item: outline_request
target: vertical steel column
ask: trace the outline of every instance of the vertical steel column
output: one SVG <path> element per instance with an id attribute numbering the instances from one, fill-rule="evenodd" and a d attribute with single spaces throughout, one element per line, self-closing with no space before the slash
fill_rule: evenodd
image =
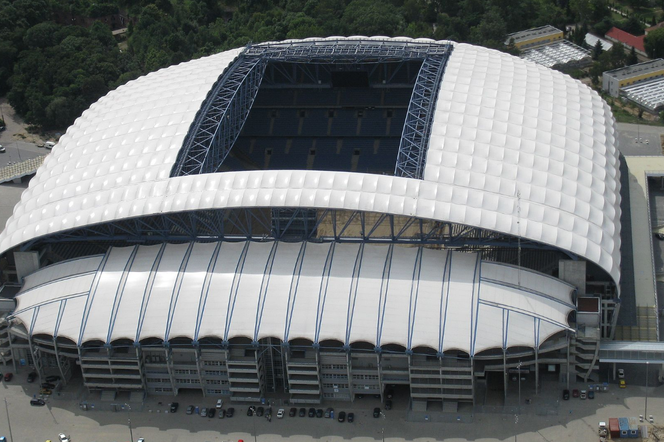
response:
<path id="1" fill-rule="evenodd" d="M 504 405 L 507 405 L 507 401 L 508 381 L 507 367 L 506 358 L 506 350 L 507 349 L 503 348 L 503 365 L 504 387 Z"/>

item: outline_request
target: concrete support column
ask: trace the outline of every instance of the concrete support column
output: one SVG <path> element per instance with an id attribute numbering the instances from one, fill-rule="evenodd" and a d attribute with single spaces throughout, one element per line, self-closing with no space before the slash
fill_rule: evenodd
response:
<path id="1" fill-rule="evenodd" d="M 352 366 L 351 368 L 352 359 L 350 353 L 350 351 L 347 351 L 346 354 L 347 378 L 348 377 L 349 392 L 351 400 L 352 403 L 354 400 L 353 380 L 352 377 Z"/>
<path id="2" fill-rule="evenodd" d="M 176 395 L 178 391 L 177 390 L 175 381 L 173 373 L 172 363 L 172 359 L 170 355 L 170 348 L 165 346 L 164 349 L 166 361 L 166 365 L 169 377 L 171 383 L 171 387 L 174 395 Z"/>
<path id="3" fill-rule="evenodd" d="M 570 339 L 569 332 L 566 332 L 567 344 L 567 359 L 566 364 L 567 368 L 566 379 L 566 388 L 569 389 L 570 387 Z"/>
<path id="4" fill-rule="evenodd" d="M 66 375 L 65 377 L 64 371 L 61 364 L 60 357 L 58 350 L 58 344 L 57 346 L 56 338 L 53 338 L 53 342 L 56 360 L 61 377 L 64 386 L 68 385 L 67 384 Z M 41 378 L 41 374 L 38 370 L 38 375 L 40 384 L 43 382 Z"/>
<path id="5" fill-rule="evenodd" d="M 536 382 L 535 389 L 535 394 L 538 395 L 539 391 L 539 366 L 538 357 L 539 349 L 537 346 L 535 349 L 535 384 Z"/>

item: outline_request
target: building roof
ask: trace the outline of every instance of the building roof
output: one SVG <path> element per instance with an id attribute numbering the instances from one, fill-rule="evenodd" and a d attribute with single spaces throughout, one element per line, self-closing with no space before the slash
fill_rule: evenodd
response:
<path id="1" fill-rule="evenodd" d="M 664 70 L 664 59 L 659 58 L 645 62 L 604 72 L 603 75 L 607 75 L 615 78 L 619 80 L 627 79 L 636 76 L 640 76 L 647 73 Z"/>
<path id="2" fill-rule="evenodd" d="M 214 82 L 242 49 L 233 50 L 163 69 L 121 86 L 96 102 L 70 127 L 36 174 L 0 236 L 0 254 L 13 247 L 50 234 L 116 220 L 199 209 L 248 207 L 297 207 L 360 210 L 453 222 L 523 237 L 566 250 L 598 264 L 618 283 L 620 271 L 620 209 L 618 157 L 612 113 L 596 92 L 568 76 L 497 51 L 466 44 L 455 44 L 445 69 L 434 114 L 423 179 L 358 173 L 305 170 L 279 170 L 230 172 L 170 177 L 170 173 L 193 119 Z M 390 40 L 383 37 L 348 37 L 352 39 Z M 396 41 L 414 41 L 403 37 Z"/>
<path id="3" fill-rule="evenodd" d="M 225 341 L 240 337 L 256 341 L 270 336 L 287 342 L 300 337 L 316 344 L 332 339 L 347 345 L 362 341 L 378 347 L 393 343 L 407 348 L 428 347 L 441 352 L 455 348 L 473 355 L 487 349 L 519 346 L 538 347 L 551 335 L 568 328 L 567 317 L 574 308 L 571 297 L 574 287 L 555 278 L 504 264 L 482 261 L 478 254 L 415 247 L 348 244 L 225 242 L 156 245 L 112 248 L 104 255 L 66 261 L 44 268 L 27 277 L 23 290 L 16 296 L 17 306 L 13 316 L 22 322 L 31 335 L 43 334 L 68 339 L 80 345 L 92 341 L 111 343 L 122 338 L 135 343 L 150 338 L 168 341 L 179 337 L 195 341 L 209 336 Z"/>
<path id="4" fill-rule="evenodd" d="M 521 43 L 519 42 L 530 40 L 530 39 L 543 37 L 549 35 L 555 35 L 563 32 L 562 31 L 550 25 L 543 26 L 508 34 L 507 38 L 505 42 L 506 46 L 513 39 L 515 43 Z"/>
<path id="5" fill-rule="evenodd" d="M 645 82 L 639 83 L 622 88 L 621 92 L 628 98 L 649 111 L 654 112 L 661 110 L 664 106 L 664 77 L 659 77 L 659 78 Z"/>
<path id="6" fill-rule="evenodd" d="M 660 22 L 653 26 L 649 27 L 645 29 L 645 35 L 646 35 L 653 31 L 661 28 L 664 27 L 664 22 Z"/>
<path id="7" fill-rule="evenodd" d="M 609 41 L 601 38 L 594 35 L 588 32 L 585 36 L 585 42 L 589 47 L 594 48 L 599 40 L 603 51 L 607 51 L 611 49 L 614 44 Z"/>
<path id="8" fill-rule="evenodd" d="M 620 42 L 621 42 L 629 47 L 633 47 L 641 52 L 645 52 L 644 44 L 644 40 L 645 36 L 635 36 L 616 27 L 613 27 L 604 35 L 608 38 L 612 38 Z"/>
<path id="9" fill-rule="evenodd" d="M 527 50 L 522 52 L 521 58 L 534 62 L 543 66 L 551 68 L 555 66 L 563 66 L 572 63 L 577 63 L 586 60 L 591 61 L 590 51 L 587 50 L 566 40 L 562 40 L 550 44 Z"/>

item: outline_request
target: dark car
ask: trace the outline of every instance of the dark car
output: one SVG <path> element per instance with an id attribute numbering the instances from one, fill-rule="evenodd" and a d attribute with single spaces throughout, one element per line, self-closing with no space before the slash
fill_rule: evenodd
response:
<path id="1" fill-rule="evenodd" d="M 346 413 L 342 411 L 338 414 L 338 422 L 344 422 L 346 418 Z"/>
<path id="2" fill-rule="evenodd" d="M 350 423 L 354 422 L 354 413 L 350 412 L 352 413 L 348 413 L 347 417 L 347 421 Z"/>
<path id="3" fill-rule="evenodd" d="M 41 388 L 47 389 L 51 389 L 55 388 L 55 385 L 51 383 L 46 382 L 41 384 Z"/>
<path id="4" fill-rule="evenodd" d="M 289 413 L 289 417 L 295 417 L 297 413 L 297 408 L 293 407 L 291 407 Z"/>
<path id="5" fill-rule="evenodd" d="M 254 406 L 250 406 L 247 411 L 247 416 L 253 416 L 255 411 L 256 410 Z"/>
<path id="6" fill-rule="evenodd" d="M 13 376 L 13 374 L 11 373 L 6 373 L 4 376 L 4 381 L 7 382 L 11 381 L 11 380 Z"/>
<path id="7" fill-rule="evenodd" d="M 177 412 L 179 405 L 179 403 L 178 402 L 174 402 L 170 404 L 170 412 L 173 413 Z"/>
<path id="8" fill-rule="evenodd" d="M 30 401 L 30 405 L 33 406 L 43 406 L 45 405 L 45 401 L 41 399 L 31 399 Z"/>
<path id="9" fill-rule="evenodd" d="M 186 414 L 189 415 L 193 414 L 194 410 L 194 406 L 192 405 L 188 405 L 186 409 Z"/>
<path id="10" fill-rule="evenodd" d="M 301 417 L 305 417 L 306 415 L 306 409 L 304 408 L 300 408 L 298 414 Z"/>
<path id="11" fill-rule="evenodd" d="M 222 419 L 226 416 L 226 410 L 222 409 L 219 409 L 219 418 Z"/>
<path id="12" fill-rule="evenodd" d="M 570 396 L 570 393 L 568 389 L 564 389 L 566 390 L 563 390 L 563 400 L 569 400 Z"/>
<path id="13" fill-rule="evenodd" d="M 56 375 L 51 375 L 53 376 L 47 376 L 46 379 L 47 382 L 55 382 L 61 379 L 60 376 Z"/>
<path id="14" fill-rule="evenodd" d="M 588 399 L 594 399 L 595 395 L 594 392 L 595 394 L 595 392 L 591 390 L 589 391 L 588 392 Z"/>
<path id="15" fill-rule="evenodd" d="M 256 416 L 261 417 L 263 416 L 264 412 L 264 408 L 259 406 L 256 411 Z"/>
<path id="16" fill-rule="evenodd" d="M 321 409 L 317 409 L 316 412 L 316 417 L 318 418 L 322 418 L 324 413 L 325 412 Z"/>
<path id="17" fill-rule="evenodd" d="M 315 417 L 316 411 L 314 408 L 309 408 L 308 413 L 308 415 L 310 418 Z"/>
<path id="18" fill-rule="evenodd" d="M 373 417 L 376 418 L 380 417 L 381 411 L 379 407 L 375 407 L 373 411 Z"/>
<path id="19" fill-rule="evenodd" d="M 29 383 L 33 383 L 37 377 L 37 373 L 36 372 L 32 372 L 28 374 L 27 381 Z"/>
<path id="20" fill-rule="evenodd" d="M 226 417 L 228 418 L 232 418 L 234 415 L 234 411 L 235 411 L 233 407 L 231 407 L 226 410 Z"/>
<path id="21" fill-rule="evenodd" d="M 572 397 L 574 398 L 578 398 L 579 396 L 579 390 L 577 389 L 573 389 L 572 393 Z"/>
<path id="22" fill-rule="evenodd" d="M 207 415 L 208 418 L 213 418 L 215 415 L 216 409 L 214 408 L 208 408 Z"/>
<path id="23" fill-rule="evenodd" d="M 391 410 L 392 408 L 392 400 L 389 399 L 385 401 L 385 409 L 387 410 Z"/>

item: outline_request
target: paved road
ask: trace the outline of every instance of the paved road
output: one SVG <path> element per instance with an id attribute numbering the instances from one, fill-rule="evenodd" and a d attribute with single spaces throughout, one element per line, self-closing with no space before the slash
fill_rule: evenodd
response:
<path id="1" fill-rule="evenodd" d="M 619 150 L 625 155 L 641 156 L 662 155 L 662 150 L 660 140 L 660 135 L 664 134 L 664 127 L 657 126 L 641 125 L 626 123 L 616 123 L 618 130 L 618 134 Z"/>
<path id="2" fill-rule="evenodd" d="M 513 415 L 481 413 L 464 415 L 462 422 L 412 422 L 407 420 L 406 402 L 395 401 L 395 409 L 385 412 L 386 418 L 374 419 L 371 414 L 378 401 L 372 398 L 357 400 L 352 409 L 356 415 L 356 423 L 339 423 L 331 419 L 303 418 L 286 418 L 269 422 L 265 418 L 246 417 L 246 406 L 236 406 L 236 415 L 233 419 L 204 418 L 186 415 L 183 410 L 189 403 L 214 406 L 215 398 L 202 399 L 200 393 L 186 393 L 179 396 L 180 410 L 175 414 L 166 413 L 169 398 L 150 397 L 143 407 L 136 404 L 131 412 L 100 411 L 99 406 L 93 411 L 81 411 L 76 400 L 51 399 L 46 407 L 29 407 L 29 398 L 36 389 L 37 385 L 24 383 L 26 372 L 16 375 L 13 382 L 0 384 L 0 396 L 7 400 L 14 442 L 42 442 L 48 439 L 54 440 L 61 431 L 71 435 L 74 442 L 126 442 L 131 439 L 127 419 L 131 419 L 134 440 L 143 436 L 147 442 L 187 442 L 236 441 L 242 439 L 248 442 L 339 442 L 351 440 L 361 442 L 384 440 L 389 442 L 455 440 L 503 441 L 512 439 L 516 433 L 519 441 L 547 442 L 560 441 L 587 441 L 595 439 L 597 422 L 607 421 L 609 417 L 636 416 L 645 412 L 645 388 L 630 385 L 625 389 L 618 389 L 614 383 L 609 392 L 597 394 L 595 400 L 571 400 L 560 403 L 557 415 L 543 416 L 534 415 L 528 405 L 523 405 L 517 424 Z M 664 422 L 664 386 L 649 388 L 648 414 L 653 414 L 658 422 Z M 0 401 L 0 435 L 9 436 L 4 404 Z M 336 410 L 351 411 L 347 403 L 332 403 Z M 538 398 L 557 401 L 558 397 Z"/>

